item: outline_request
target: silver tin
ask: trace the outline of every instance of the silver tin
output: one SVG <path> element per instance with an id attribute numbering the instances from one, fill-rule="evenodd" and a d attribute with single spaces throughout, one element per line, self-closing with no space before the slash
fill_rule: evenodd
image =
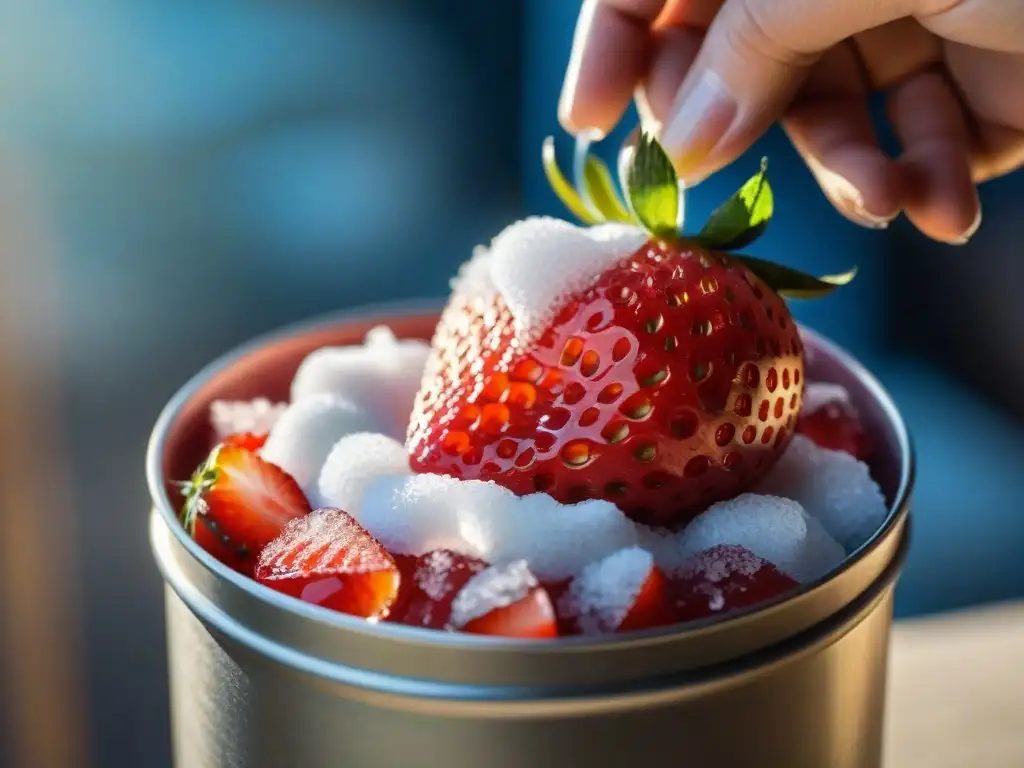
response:
<path id="1" fill-rule="evenodd" d="M 890 515 L 880 531 L 835 572 L 786 599 L 740 613 L 725 622 L 706 622 L 606 639 L 575 638 L 552 641 L 514 641 L 372 624 L 287 598 L 222 567 L 183 534 L 167 481 L 185 479 L 209 447 L 208 405 L 217 398 L 286 397 L 289 379 L 304 355 L 325 344 L 359 343 L 368 328 L 386 322 L 399 336 L 429 338 L 438 313 L 433 310 L 369 311 L 320 319 L 258 340 L 203 369 L 172 399 L 156 425 L 148 451 L 147 473 L 154 504 L 149 529 L 155 558 L 165 580 L 175 765 L 179 768 L 565 768 L 622 768 L 629 765 L 731 768 L 876 768 L 880 765 L 887 657 L 894 585 L 906 550 L 913 458 L 907 430 L 889 396 L 863 367 L 831 343 L 806 330 L 809 378 L 838 382 L 850 389 L 878 444 L 879 455 L 873 470 L 891 503 Z"/>

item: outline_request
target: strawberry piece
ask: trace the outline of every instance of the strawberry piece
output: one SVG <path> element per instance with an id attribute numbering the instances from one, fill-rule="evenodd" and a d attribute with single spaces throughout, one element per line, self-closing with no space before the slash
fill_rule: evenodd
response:
<path id="1" fill-rule="evenodd" d="M 690 621 L 756 605 L 787 592 L 797 586 L 798 582 L 781 572 L 773 565 L 740 546 L 721 545 L 701 552 L 689 559 L 672 577 L 673 586 L 677 596 L 676 613 L 678 621 Z"/>
<path id="2" fill-rule="evenodd" d="M 872 453 L 871 443 L 858 414 L 852 404 L 842 401 L 837 401 L 824 404 L 810 413 L 801 414 L 796 427 L 796 432 L 804 435 L 821 447 L 832 450 L 843 451 L 862 461 L 868 460 Z"/>
<path id="3" fill-rule="evenodd" d="M 486 562 L 441 548 L 418 557 L 404 556 L 395 556 L 401 576 L 401 588 L 388 620 L 397 623 L 437 629 L 447 628 L 451 613 L 453 600 L 465 584 L 475 575 L 487 567 Z"/>
<path id="4" fill-rule="evenodd" d="M 244 432 L 242 433 L 235 433 L 228 436 L 223 440 L 223 444 L 240 447 L 250 451 L 255 452 L 262 448 L 266 441 L 268 433 L 258 433 Z"/>
<path id="5" fill-rule="evenodd" d="M 538 585 L 517 601 L 509 605 L 495 608 L 487 613 L 468 622 L 461 628 L 462 632 L 473 634 L 523 638 L 554 638 L 559 636 L 557 621 L 550 598 L 542 587 Z"/>
<path id="6" fill-rule="evenodd" d="M 653 566 L 616 631 L 621 632 L 651 628 L 674 623 L 676 620 L 672 605 L 672 594 L 669 581 L 658 567 Z"/>
<path id="7" fill-rule="evenodd" d="M 194 519 L 191 535 L 200 546 L 217 560 L 230 568 L 251 577 L 254 564 L 254 555 L 248 550 L 234 545 L 229 536 L 220 533 L 215 521 L 203 515 L 197 515 Z"/>
<path id="8" fill-rule="evenodd" d="M 557 627 L 559 635 L 568 636 L 578 634 L 579 630 L 577 622 L 577 616 L 567 608 L 569 604 L 567 596 L 574 580 L 567 578 L 555 581 L 545 581 L 541 583 L 548 595 L 555 610 Z"/>
<path id="9" fill-rule="evenodd" d="M 804 360 L 801 339 L 785 302 L 737 259 L 683 243 L 673 245 L 653 240 L 609 269 L 589 288 L 563 299 L 545 329 L 520 339 L 512 314 L 499 293 L 484 295 L 456 289 L 436 331 L 431 363 L 413 415 L 408 443 L 415 471 L 496 482 L 520 495 L 542 491 L 565 503 L 605 497 L 635 519 L 652 525 L 685 522 L 712 502 L 734 496 L 765 474 L 789 442 L 803 386 Z"/>
<path id="10" fill-rule="evenodd" d="M 460 631 L 473 634 L 523 638 L 558 638 L 558 626 L 554 607 L 548 593 L 531 574 L 524 561 L 517 561 L 505 566 L 493 566 L 475 575 L 457 594 L 452 606 L 451 627 Z"/>
<path id="11" fill-rule="evenodd" d="M 645 629 L 675 623 L 674 591 L 668 579 L 656 565 L 650 553 L 637 547 L 631 547 L 614 553 L 587 566 L 560 595 L 555 603 L 560 627 L 567 628 L 567 634 L 601 634 Z"/>
<path id="12" fill-rule="evenodd" d="M 261 550 L 281 533 L 289 521 L 308 514 L 310 505 L 295 480 L 283 470 L 263 460 L 245 447 L 223 444 L 215 448 L 184 489 L 186 499 L 183 510 L 183 524 L 199 545 L 223 563 L 249 576 Z"/>
<path id="13" fill-rule="evenodd" d="M 254 575 L 259 582 L 276 590 L 311 603 L 361 617 L 378 618 L 386 614 L 398 595 L 400 576 L 396 563 L 382 545 L 345 512 L 330 508 L 322 508 L 291 522 L 280 536 L 265 547 L 260 556 Z"/>

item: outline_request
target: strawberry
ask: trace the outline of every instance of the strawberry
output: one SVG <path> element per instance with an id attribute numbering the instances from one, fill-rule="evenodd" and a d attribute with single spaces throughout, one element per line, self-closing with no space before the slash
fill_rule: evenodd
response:
<path id="1" fill-rule="evenodd" d="M 559 636 L 557 621 L 550 598 L 542 586 L 538 585 L 517 601 L 509 605 L 495 608 L 485 614 L 470 621 L 461 627 L 460 631 L 471 634 L 524 638 L 554 638 Z"/>
<path id="2" fill-rule="evenodd" d="M 504 566 L 492 566 L 472 577 L 456 596 L 452 606 L 451 628 L 472 634 L 525 638 L 547 638 L 558 637 L 558 626 L 554 607 L 547 592 L 530 573 L 524 561 L 517 561 Z"/>
<path id="3" fill-rule="evenodd" d="M 255 571 L 255 578 L 261 583 L 276 590 L 308 602 L 360 617 L 377 618 L 384 616 L 398 595 L 400 576 L 396 563 L 383 546 L 345 512 L 330 508 L 321 508 L 304 517 L 291 521 L 281 535 L 263 549 Z"/>
<path id="4" fill-rule="evenodd" d="M 670 583 L 661 570 L 654 565 L 650 570 L 639 591 L 636 595 L 616 631 L 621 632 L 645 629 L 671 624 L 678 620 L 672 607 L 671 590 Z"/>
<path id="5" fill-rule="evenodd" d="M 183 525 L 202 547 L 223 563 L 247 575 L 251 575 L 254 564 L 262 549 L 282 532 L 289 520 L 309 514 L 310 506 L 294 479 L 281 469 L 263 460 L 246 448 L 231 444 L 223 444 L 214 448 L 206 461 L 183 487 L 186 499 L 183 509 Z"/>
<path id="6" fill-rule="evenodd" d="M 475 575 L 486 568 L 487 564 L 480 560 L 447 550 L 441 549 L 427 553 L 419 557 L 395 556 L 401 576 L 401 590 L 388 620 L 393 622 L 443 630 L 448 624 L 454 599 L 463 586 Z"/>
<path id="7" fill-rule="evenodd" d="M 656 565 L 650 553 L 637 547 L 631 547 L 614 553 L 587 566 L 571 583 L 568 588 L 559 592 L 555 605 L 561 630 L 567 634 L 601 634 L 645 629 L 675 623 L 674 593 L 671 583 Z"/>
<path id="8" fill-rule="evenodd" d="M 223 440 L 223 444 L 236 446 L 244 448 L 252 452 L 258 451 L 265 444 L 268 434 L 266 433 L 259 433 L 243 432 L 229 435 Z"/>
<path id="9" fill-rule="evenodd" d="M 825 403 L 810 413 L 802 413 L 796 424 L 796 432 L 804 435 L 821 447 L 848 453 L 861 461 L 865 461 L 871 457 L 872 449 L 870 441 L 857 412 L 851 404 L 841 401 Z"/>
<path id="10" fill-rule="evenodd" d="M 698 237 L 683 238 L 675 232 L 679 189 L 670 164 L 654 140 L 645 138 L 638 149 L 629 186 L 632 213 L 627 215 L 612 189 L 601 189 L 604 217 L 640 222 L 651 237 L 635 252 L 625 252 L 586 287 L 559 298 L 544 325 L 525 334 L 501 291 L 455 290 L 435 333 L 432 359 L 411 421 L 408 442 L 412 466 L 418 471 L 496 482 L 521 495 L 542 490 L 565 504 L 593 498 L 608 499 L 639 522 L 667 525 L 687 521 L 711 502 L 734 496 L 760 479 L 786 447 L 798 412 L 804 383 L 804 353 L 798 330 L 781 295 L 826 294 L 853 274 L 819 279 L 748 257 L 727 255 L 723 250 L 750 242 L 763 228 L 771 212 L 771 195 L 764 169 L 714 215 Z M 548 170 L 554 185 L 573 210 L 586 217 L 588 209 L 560 175 L 549 154 Z"/>
<path id="11" fill-rule="evenodd" d="M 722 545 L 701 552 L 689 559 L 671 579 L 677 596 L 676 621 L 688 621 L 704 618 L 725 612 L 753 606 L 782 594 L 797 586 L 797 582 L 781 572 L 773 565 L 740 546 Z"/>
<path id="12" fill-rule="evenodd" d="M 566 578 L 565 579 L 544 581 L 542 585 L 547 593 L 555 609 L 558 634 L 567 636 L 579 633 L 578 617 L 573 610 L 569 610 L 569 593 L 574 579 Z"/>

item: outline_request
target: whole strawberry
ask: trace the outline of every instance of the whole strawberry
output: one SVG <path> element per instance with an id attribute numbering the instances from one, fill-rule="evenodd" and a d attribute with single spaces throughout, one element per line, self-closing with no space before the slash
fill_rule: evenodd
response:
<path id="1" fill-rule="evenodd" d="M 713 215 L 698 237 L 681 237 L 676 230 L 681 197 L 671 164 L 657 143 L 645 136 L 638 146 L 626 185 L 631 209 L 621 204 L 605 167 L 595 158 L 588 158 L 581 184 L 587 204 L 558 172 L 549 142 L 545 164 L 557 193 L 588 224 L 610 221 L 641 224 L 650 236 L 645 243 L 615 253 L 615 238 L 595 229 L 594 236 L 613 250 L 598 275 L 555 299 L 543 318 L 525 325 L 515 297 L 488 289 L 487 258 L 477 257 L 461 277 L 435 334 L 433 355 L 411 422 L 408 444 L 413 467 L 418 471 L 493 481 L 521 495 L 541 491 L 565 503 L 604 497 L 641 522 L 664 525 L 687 521 L 708 504 L 740 493 L 768 471 L 788 443 L 799 408 L 805 379 L 803 350 L 798 330 L 780 294 L 820 295 L 849 280 L 853 274 L 819 279 L 748 257 L 725 253 L 753 241 L 771 216 L 772 195 L 763 169 Z"/>

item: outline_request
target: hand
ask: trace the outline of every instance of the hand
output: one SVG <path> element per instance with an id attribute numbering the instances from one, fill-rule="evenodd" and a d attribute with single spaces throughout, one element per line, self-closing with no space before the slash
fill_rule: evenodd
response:
<path id="1" fill-rule="evenodd" d="M 976 184 L 1024 165 L 1024 0 L 586 0 L 580 15 L 560 106 L 560 119 L 570 133 L 592 128 L 599 136 L 613 128 L 635 94 L 644 127 L 659 134 L 680 175 L 692 184 L 735 159 L 778 119 L 828 197 L 847 218 L 869 227 L 882 228 L 902 211 L 924 234 L 948 243 L 965 243 L 981 223 Z M 888 119 L 903 148 L 900 158 L 892 159 L 880 151 L 865 101 L 871 91 L 886 91 Z"/>

